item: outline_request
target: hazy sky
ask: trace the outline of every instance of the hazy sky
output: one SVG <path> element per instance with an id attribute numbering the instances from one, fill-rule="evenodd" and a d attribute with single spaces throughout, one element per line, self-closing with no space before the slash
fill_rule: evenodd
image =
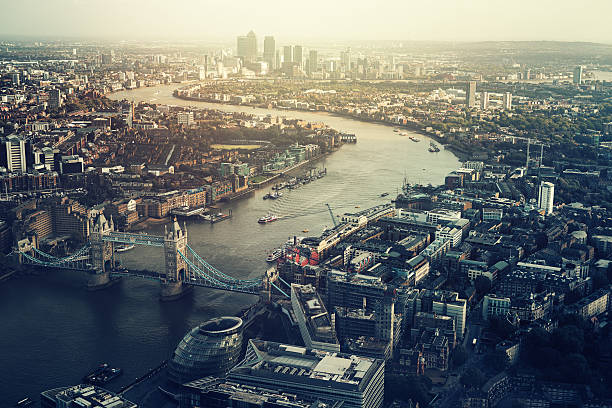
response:
<path id="1" fill-rule="evenodd" d="M 460 41 L 497 40 L 548 40 L 587 41 L 612 43 L 612 30 L 609 25 L 612 14 L 612 0 L 324 0 L 106 0 L 0 0 L 0 36 L 15 35 L 37 37 L 99 37 L 117 39 L 167 39 L 230 40 L 253 29 L 260 38 L 266 35 L 275 35 L 281 44 L 284 40 L 349 40 L 456 40 Z"/>

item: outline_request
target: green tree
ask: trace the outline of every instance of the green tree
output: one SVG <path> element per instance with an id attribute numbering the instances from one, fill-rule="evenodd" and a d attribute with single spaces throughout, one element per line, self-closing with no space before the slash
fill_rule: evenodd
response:
<path id="1" fill-rule="evenodd" d="M 451 356 L 452 364 L 454 368 L 458 368 L 466 362 L 468 356 L 467 352 L 463 346 L 459 344 L 453 351 Z"/>
<path id="2" fill-rule="evenodd" d="M 474 388 L 478 389 L 486 382 L 486 378 L 482 372 L 478 368 L 470 367 L 461 375 L 460 380 L 461 384 L 469 388 Z"/>
<path id="3" fill-rule="evenodd" d="M 510 366 L 510 362 L 508 356 L 504 351 L 498 350 L 494 350 L 486 355 L 484 359 L 486 365 L 492 369 L 496 374 L 506 369 Z"/>
<path id="4" fill-rule="evenodd" d="M 492 286 L 491 281 L 488 277 L 481 275 L 474 280 L 474 284 L 476 291 L 477 292 L 479 296 L 483 296 L 489 292 Z"/>

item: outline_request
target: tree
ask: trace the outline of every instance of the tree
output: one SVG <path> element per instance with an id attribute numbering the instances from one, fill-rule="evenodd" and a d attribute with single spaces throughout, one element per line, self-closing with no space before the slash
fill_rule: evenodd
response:
<path id="1" fill-rule="evenodd" d="M 573 325 L 567 325 L 556 329 L 551 336 L 551 342 L 554 347 L 561 352 L 566 353 L 581 353 L 584 347 L 584 334 L 582 330 Z"/>
<path id="2" fill-rule="evenodd" d="M 489 328 L 491 331 L 502 339 L 506 339 L 507 338 L 516 331 L 516 327 L 513 326 L 505 317 L 501 316 L 492 316 L 489 320 Z"/>
<path id="3" fill-rule="evenodd" d="M 469 388 L 474 388 L 478 389 L 487 381 L 484 375 L 478 368 L 470 367 L 461 375 L 460 380 L 461 384 Z"/>
<path id="4" fill-rule="evenodd" d="M 474 284 L 476 291 L 479 295 L 479 296 L 483 296 L 489 292 L 491 288 L 491 281 L 488 277 L 481 275 L 474 280 Z"/>
<path id="5" fill-rule="evenodd" d="M 423 376 L 405 375 L 407 376 L 397 375 L 386 375 L 384 387 L 385 400 L 389 402 L 395 400 L 407 401 L 411 399 L 418 402 L 420 406 L 425 407 L 427 406 L 430 400 L 428 393 L 431 386 L 431 381 Z"/>
<path id="6" fill-rule="evenodd" d="M 451 356 L 452 364 L 454 368 L 458 368 L 459 367 L 465 363 L 467 359 L 467 353 L 465 349 L 462 345 L 458 345 L 453 351 Z"/>
<path id="7" fill-rule="evenodd" d="M 485 362 L 487 366 L 491 368 L 497 373 L 498 373 L 506 369 L 510 366 L 510 362 L 508 356 L 504 351 L 499 350 L 495 350 L 485 355 Z"/>

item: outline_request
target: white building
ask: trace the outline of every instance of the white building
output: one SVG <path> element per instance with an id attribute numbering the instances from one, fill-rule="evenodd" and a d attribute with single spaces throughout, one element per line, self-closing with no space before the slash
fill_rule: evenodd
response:
<path id="1" fill-rule="evenodd" d="M 6 167 L 9 172 L 25 172 L 26 170 L 25 143 L 24 139 L 15 135 L 10 135 L 5 139 L 4 143 L 6 151 Z"/>
<path id="2" fill-rule="evenodd" d="M 462 233 L 461 229 L 455 228 L 445 227 L 436 231 L 435 235 L 435 239 L 446 240 L 451 240 L 451 247 L 456 247 L 461 243 L 462 237 Z"/>
<path id="3" fill-rule="evenodd" d="M 194 122 L 194 116 L 193 112 L 181 112 L 177 114 L 177 121 L 178 125 L 182 125 L 189 126 L 193 124 Z"/>
<path id="4" fill-rule="evenodd" d="M 545 215 L 549 215 L 553 213 L 554 191 L 554 184 L 549 182 L 541 182 L 539 190 L 538 203 L 538 207 L 540 210 L 545 212 Z"/>
<path id="5" fill-rule="evenodd" d="M 503 109 L 506 110 L 511 110 L 512 108 L 512 94 L 509 92 L 505 92 L 503 96 Z"/>

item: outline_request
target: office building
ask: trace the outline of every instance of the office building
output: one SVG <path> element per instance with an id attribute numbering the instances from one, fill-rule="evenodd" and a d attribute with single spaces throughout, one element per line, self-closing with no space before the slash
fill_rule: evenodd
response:
<path id="1" fill-rule="evenodd" d="M 20 172 L 22 173 L 26 171 L 26 154 L 25 141 L 22 137 L 15 135 L 10 135 L 3 140 L 2 159 L 1 165 L 6 168 L 9 172 Z"/>
<path id="2" fill-rule="evenodd" d="M 177 114 L 177 123 L 178 125 L 189 126 L 193 124 L 194 124 L 194 113 L 192 112 L 181 112 Z"/>
<path id="3" fill-rule="evenodd" d="M 481 109 L 484 110 L 488 109 L 489 105 L 489 93 L 485 91 L 481 92 Z"/>
<path id="4" fill-rule="evenodd" d="M 61 91 L 58 89 L 53 89 L 49 91 L 48 102 L 48 104 L 49 108 L 53 109 L 57 109 L 61 107 L 62 105 L 62 98 Z"/>
<path id="5" fill-rule="evenodd" d="M 509 92 L 505 92 L 503 96 L 503 102 L 502 100 L 504 110 L 511 110 L 512 108 L 512 94 Z"/>
<path id="6" fill-rule="evenodd" d="M 304 67 L 304 54 L 303 49 L 301 45 L 295 45 L 293 48 L 293 61 L 297 63 L 297 66 L 301 69 L 305 68 Z"/>
<path id="7" fill-rule="evenodd" d="M 314 287 L 310 285 L 299 285 L 295 283 L 291 285 L 291 299 L 292 309 L 298 324 L 303 341 L 307 348 L 312 348 L 334 352 L 340 352 L 340 346 L 329 315 L 319 295 Z"/>
<path id="8" fill-rule="evenodd" d="M 84 162 L 83 158 L 77 155 L 71 155 L 69 156 L 61 156 L 59 164 L 60 166 L 60 174 L 75 174 L 84 172 Z"/>
<path id="9" fill-rule="evenodd" d="M 138 405 L 112 392 L 96 386 L 82 384 L 74 386 L 57 388 L 45 391 L 40 394 L 41 398 L 41 408 L 64 408 L 68 407 L 91 408 L 101 407 L 108 408 L 137 408 Z"/>
<path id="10" fill-rule="evenodd" d="M 20 77 L 19 73 L 12 73 L 11 76 L 11 81 L 14 87 L 15 86 L 20 86 Z"/>
<path id="11" fill-rule="evenodd" d="M 290 46 L 284 46 L 283 49 L 283 65 L 287 65 L 292 62 L 294 61 L 293 58 L 293 47 L 289 45 Z"/>
<path id="12" fill-rule="evenodd" d="M 582 82 L 583 70 L 583 66 L 576 66 L 573 73 L 573 83 L 577 85 L 580 85 Z"/>
<path id="13" fill-rule="evenodd" d="M 179 400 L 179 408 L 207 407 L 214 408 L 327 408 L 342 408 L 342 401 L 338 401 L 323 403 L 318 401 L 306 400 L 298 398 L 294 395 L 278 392 L 265 388 L 253 387 L 215 377 L 206 377 L 183 385 Z"/>
<path id="14" fill-rule="evenodd" d="M 342 65 L 345 72 L 347 72 L 351 70 L 351 51 L 349 47 L 346 51 L 341 52 L 341 65 Z"/>
<path id="15" fill-rule="evenodd" d="M 378 408 L 382 406 L 384 390 L 384 360 L 306 348 L 258 340 L 250 340 L 247 347 L 245 359 L 228 373 L 228 379 L 248 386 L 265 388 L 275 391 L 294 394 L 301 399 L 326 402 L 344 401 L 343 408 Z"/>
<path id="16" fill-rule="evenodd" d="M 475 106 L 476 106 L 476 81 L 469 81 L 467 82 L 466 93 L 466 107 L 471 108 Z"/>
<path id="17" fill-rule="evenodd" d="M 412 289 L 399 294 L 399 306 L 404 309 L 399 311 L 404 314 L 407 325 L 413 325 L 418 312 L 433 313 L 439 315 L 448 316 L 454 319 L 457 339 L 462 338 L 465 330 L 467 311 L 467 300 L 460 298 L 458 293 L 449 291 L 439 290 L 434 291 L 426 289 L 420 290 L 416 289 Z"/>
<path id="18" fill-rule="evenodd" d="M 385 299 L 387 290 L 387 286 L 380 277 L 345 272 L 333 270 L 327 274 L 327 285 L 328 299 L 327 306 L 331 309 L 337 306 L 353 308 L 362 308 L 370 311 L 375 309 L 377 304 Z"/>
<path id="19" fill-rule="evenodd" d="M 554 191 L 554 184 L 549 182 L 541 182 L 539 189 L 538 202 L 538 207 L 540 211 L 544 211 L 545 215 L 549 215 L 553 213 Z"/>
<path id="20" fill-rule="evenodd" d="M 243 323 L 241 319 L 236 317 L 223 317 L 210 320 L 197 326 L 187 333 L 177 347 L 168 363 L 168 378 L 177 384 L 181 384 L 207 376 L 224 376 L 238 361 L 242 347 L 242 335 Z"/>
<path id="21" fill-rule="evenodd" d="M 275 54 L 276 56 L 276 49 L 275 40 L 273 36 L 266 36 L 264 39 L 264 46 L 263 57 L 264 61 L 268 63 L 269 69 L 277 69 Z"/>
<path id="22" fill-rule="evenodd" d="M 309 53 L 308 66 L 308 70 L 310 74 L 314 72 L 317 72 L 318 68 L 318 52 L 315 50 L 310 50 Z"/>
<path id="23" fill-rule="evenodd" d="M 257 57 L 257 39 L 255 34 L 252 30 L 245 36 L 241 36 L 237 37 L 237 56 L 242 58 L 243 61 L 254 62 Z"/>

